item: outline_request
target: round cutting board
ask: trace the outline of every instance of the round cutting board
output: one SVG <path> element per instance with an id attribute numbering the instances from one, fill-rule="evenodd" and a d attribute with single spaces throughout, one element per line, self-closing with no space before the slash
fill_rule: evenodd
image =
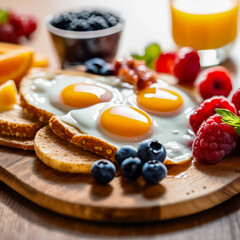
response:
<path id="1" fill-rule="evenodd" d="M 116 222 L 133 222 L 150 221 L 174 218 L 191 214 L 210 208 L 228 199 L 240 191 L 240 168 L 238 156 L 231 156 L 220 163 L 215 165 L 200 165 L 194 164 L 181 166 L 181 168 L 171 167 L 169 169 L 170 176 L 164 179 L 160 184 L 152 186 L 145 184 L 144 180 L 140 178 L 138 181 L 132 181 L 120 176 L 115 178 L 110 184 L 105 186 L 99 185 L 89 176 L 74 174 L 61 173 L 48 167 L 41 162 L 33 152 L 13 149 L 5 147 L 0 147 L 0 180 L 25 197 L 41 206 L 62 214 L 84 219 L 99 221 Z"/>

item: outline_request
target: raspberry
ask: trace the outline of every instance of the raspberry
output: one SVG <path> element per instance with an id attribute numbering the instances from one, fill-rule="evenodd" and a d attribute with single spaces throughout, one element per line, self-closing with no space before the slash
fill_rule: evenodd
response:
<path id="1" fill-rule="evenodd" d="M 19 37 L 24 35 L 24 31 L 22 21 L 24 17 L 24 16 L 18 13 L 11 11 L 9 13 L 9 23 L 12 24 L 15 30 L 15 34 L 18 38 Z"/>
<path id="2" fill-rule="evenodd" d="M 204 100 L 213 96 L 222 96 L 220 95 L 227 97 L 231 91 L 232 90 L 232 86 L 231 77 L 229 72 L 226 68 L 219 66 L 215 67 L 212 67 L 205 70 L 199 75 L 196 81 L 196 86 L 200 95 L 201 95 Z"/>
<path id="3" fill-rule="evenodd" d="M 163 52 L 159 57 L 156 62 L 156 66 L 155 67 L 157 72 L 171 74 L 173 73 L 173 66 L 176 55 L 176 52 Z"/>
<path id="4" fill-rule="evenodd" d="M 18 41 L 18 36 L 16 36 L 14 27 L 13 26 L 13 25 L 7 22 L 8 23 L 6 23 L 1 26 L 0 27 L 0 41 L 12 43 L 17 43 Z"/>
<path id="5" fill-rule="evenodd" d="M 197 133 L 198 130 L 202 123 L 211 116 L 215 114 L 215 109 L 218 108 L 228 109 L 230 111 L 234 113 L 236 113 L 236 110 L 233 104 L 228 101 L 225 97 L 213 97 L 211 98 L 206 100 L 201 103 L 199 107 L 195 109 L 195 110 L 191 115 L 189 121 L 192 128 L 195 133 Z"/>
<path id="6" fill-rule="evenodd" d="M 192 85 L 201 69 L 200 64 L 200 60 L 197 52 L 195 49 L 188 47 L 183 47 L 177 52 L 173 67 L 173 73 L 176 78 L 177 78 L 179 83 L 184 84 L 190 84 Z"/>
<path id="7" fill-rule="evenodd" d="M 216 114 L 208 119 L 201 127 L 198 132 L 193 144 L 193 155 L 197 161 L 209 164 L 213 164 L 218 162 L 222 160 L 226 156 L 231 153 L 231 151 L 235 148 L 237 144 L 238 136 L 234 128 L 222 122 L 221 119 L 222 117 Z"/>
<path id="8" fill-rule="evenodd" d="M 36 30 L 37 26 L 37 21 L 34 16 L 30 15 L 29 15 L 27 16 L 26 17 L 26 21 L 24 31 L 26 37 L 29 37 L 31 33 L 32 33 Z"/>
<path id="9" fill-rule="evenodd" d="M 238 115 L 239 115 L 240 107 L 240 88 L 233 94 L 232 98 L 232 102 L 235 106 L 235 107 L 237 110 Z"/>
<path id="10" fill-rule="evenodd" d="M 8 22 L 1 27 L 2 28 L 1 35 L 1 41 L 16 43 L 20 41 L 20 37 L 25 36 L 23 37 L 29 38 L 29 37 L 33 31 L 35 31 L 37 27 L 37 23 L 35 17 L 31 15 L 25 15 L 10 11 L 9 14 L 9 18 Z"/>

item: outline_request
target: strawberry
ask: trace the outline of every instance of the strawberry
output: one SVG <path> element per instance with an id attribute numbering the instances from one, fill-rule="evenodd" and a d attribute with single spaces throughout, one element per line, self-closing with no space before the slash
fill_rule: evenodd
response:
<path id="1" fill-rule="evenodd" d="M 176 52 L 162 52 L 158 59 L 157 59 L 156 63 L 155 68 L 157 72 L 162 73 L 172 74 L 173 72 L 173 65 L 175 60 L 176 54 Z"/>

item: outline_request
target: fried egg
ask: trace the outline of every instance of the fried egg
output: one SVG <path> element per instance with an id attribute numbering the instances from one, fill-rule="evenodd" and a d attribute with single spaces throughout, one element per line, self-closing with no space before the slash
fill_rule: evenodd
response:
<path id="1" fill-rule="evenodd" d="M 171 116 L 177 114 L 181 112 L 183 108 L 184 102 L 182 97 L 181 94 L 176 91 L 158 86 L 158 84 L 153 84 L 153 85 L 142 90 L 138 92 L 137 97 L 137 104 L 140 108 L 144 110 L 150 114 L 162 116 Z"/>
<path id="2" fill-rule="evenodd" d="M 195 107 L 195 103 L 188 94 L 183 91 L 160 80 L 151 86 L 140 91 L 135 94 L 132 86 L 125 83 L 121 83 L 117 78 L 103 78 L 101 77 L 97 80 L 81 76 L 76 77 L 72 76 L 56 75 L 50 77 L 45 73 L 39 73 L 34 75 L 32 84 L 29 88 L 28 101 L 35 106 L 59 116 L 62 121 L 80 130 L 80 131 L 93 136 L 114 145 L 118 148 L 127 144 L 137 147 L 141 141 L 147 138 L 153 138 L 157 139 L 165 146 L 167 153 L 167 160 L 168 164 L 175 164 L 187 162 L 191 159 L 192 155 L 191 144 L 195 134 L 189 129 L 188 119 L 190 114 Z"/>

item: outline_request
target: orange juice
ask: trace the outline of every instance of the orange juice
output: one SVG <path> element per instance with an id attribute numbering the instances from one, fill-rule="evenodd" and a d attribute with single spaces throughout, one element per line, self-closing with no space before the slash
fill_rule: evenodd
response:
<path id="1" fill-rule="evenodd" d="M 172 26 L 172 32 L 175 43 L 180 46 L 189 46 L 199 50 L 216 49 L 226 45 L 234 41 L 236 37 L 237 33 L 238 0 L 171 0 Z"/>

